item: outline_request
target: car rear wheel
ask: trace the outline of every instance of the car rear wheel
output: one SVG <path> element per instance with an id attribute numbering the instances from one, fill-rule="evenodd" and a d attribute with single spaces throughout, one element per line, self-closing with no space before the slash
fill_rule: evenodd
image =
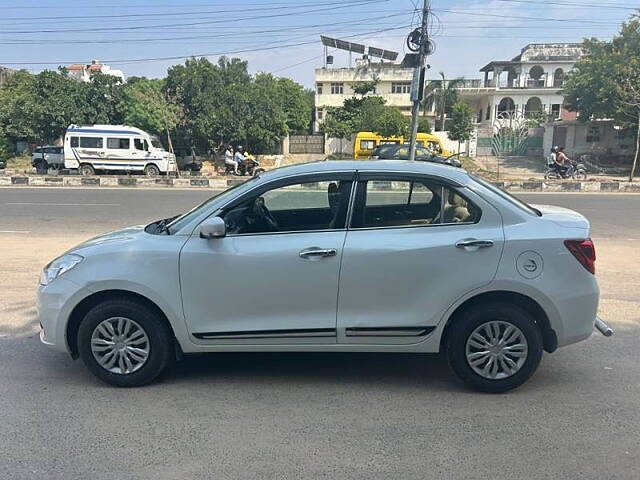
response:
<path id="1" fill-rule="evenodd" d="M 120 387 L 131 387 L 143 385 L 153 381 L 171 365 L 174 359 L 173 340 L 170 330 L 162 319 L 151 309 L 140 303 L 126 299 L 113 299 L 99 304 L 90 310 L 81 323 L 78 332 L 78 349 L 80 356 L 87 367 L 96 377 L 109 384 Z"/>
<path id="2" fill-rule="evenodd" d="M 94 176 L 95 174 L 95 170 L 93 166 L 88 164 L 84 164 L 80 166 L 80 174 L 83 176 Z"/>
<path id="3" fill-rule="evenodd" d="M 447 352 L 450 365 L 455 373 L 465 384 L 478 391 L 496 393 L 508 391 L 521 385 L 536 371 L 542 356 L 543 344 L 541 333 L 532 316 L 526 311 L 516 305 L 505 303 L 491 303 L 476 306 L 463 312 L 453 325 L 447 343 Z"/>
<path id="4" fill-rule="evenodd" d="M 49 166 L 46 160 L 41 160 L 36 163 L 36 173 L 39 174 L 46 174 L 48 171 Z"/>

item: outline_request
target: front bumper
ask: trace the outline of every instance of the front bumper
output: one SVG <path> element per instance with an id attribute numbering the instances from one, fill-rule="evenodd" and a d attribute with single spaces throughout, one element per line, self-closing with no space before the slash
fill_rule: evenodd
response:
<path id="1" fill-rule="evenodd" d="M 47 286 L 39 286 L 37 293 L 37 311 L 41 327 L 40 338 L 42 343 L 58 351 L 70 353 L 66 338 L 67 324 L 72 311 L 82 299 L 92 293 L 88 290 L 62 277 L 58 277 Z"/>

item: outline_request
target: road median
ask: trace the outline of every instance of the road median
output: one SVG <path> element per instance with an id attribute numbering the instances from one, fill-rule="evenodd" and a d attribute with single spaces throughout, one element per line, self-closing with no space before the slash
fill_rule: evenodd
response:
<path id="1" fill-rule="evenodd" d="M 199 189 L 208 188 L 218 190 L 224 190 L 247 180 L 251 177 L 238 177 L 220 176 L 198 177 L 194 176 L 178 178 L 168 177 L 102 176 L 87 177 L 73 176 L 57 176 L 35 175 L 22 176 L 0 175 L 0 186 L 49 187 L 80 187 L 137 188 L 176 188 L 183 189 L 190 188 Z M 493 184 L 507 191 L 520 192 L 569 192 L 640 193 L 640 182 L 634 182 L 588 181 L 584 182 L 562 181 L 529 181 L 494 181 Z"/>

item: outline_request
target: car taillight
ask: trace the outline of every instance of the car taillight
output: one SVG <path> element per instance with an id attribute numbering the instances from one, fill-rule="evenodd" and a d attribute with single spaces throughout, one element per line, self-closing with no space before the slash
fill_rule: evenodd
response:
<path id="1" fill-rule="evenodd" d="M 586 239 L 584 240 L 565 240 L 564 243 L 567 248 L 584 268 L 592 274 L 595 274 L 595 269 L 596 253 L 594 244 L 591 239 Z"/>

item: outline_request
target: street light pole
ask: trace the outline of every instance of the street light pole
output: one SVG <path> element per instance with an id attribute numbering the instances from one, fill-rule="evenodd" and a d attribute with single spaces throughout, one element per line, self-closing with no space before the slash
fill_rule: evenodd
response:
<path id="1" fill-rule="evenodd" d="M 411 93 L 411 99 L 413 102 L 412 111 L 411 128 L 410 145 L 409 160 L 414 162 L 416 153 L 416 142 L 420 104 L 424 86 L 425 76 L 425 58 L 430 52 L 431 45 L 428 33 L 428 21 L 430 9 L 430 0 L 424 0 L 422 16 L 421 29 L 420 44 L 418 52 L 418 59 L 414 71 Z"/>

